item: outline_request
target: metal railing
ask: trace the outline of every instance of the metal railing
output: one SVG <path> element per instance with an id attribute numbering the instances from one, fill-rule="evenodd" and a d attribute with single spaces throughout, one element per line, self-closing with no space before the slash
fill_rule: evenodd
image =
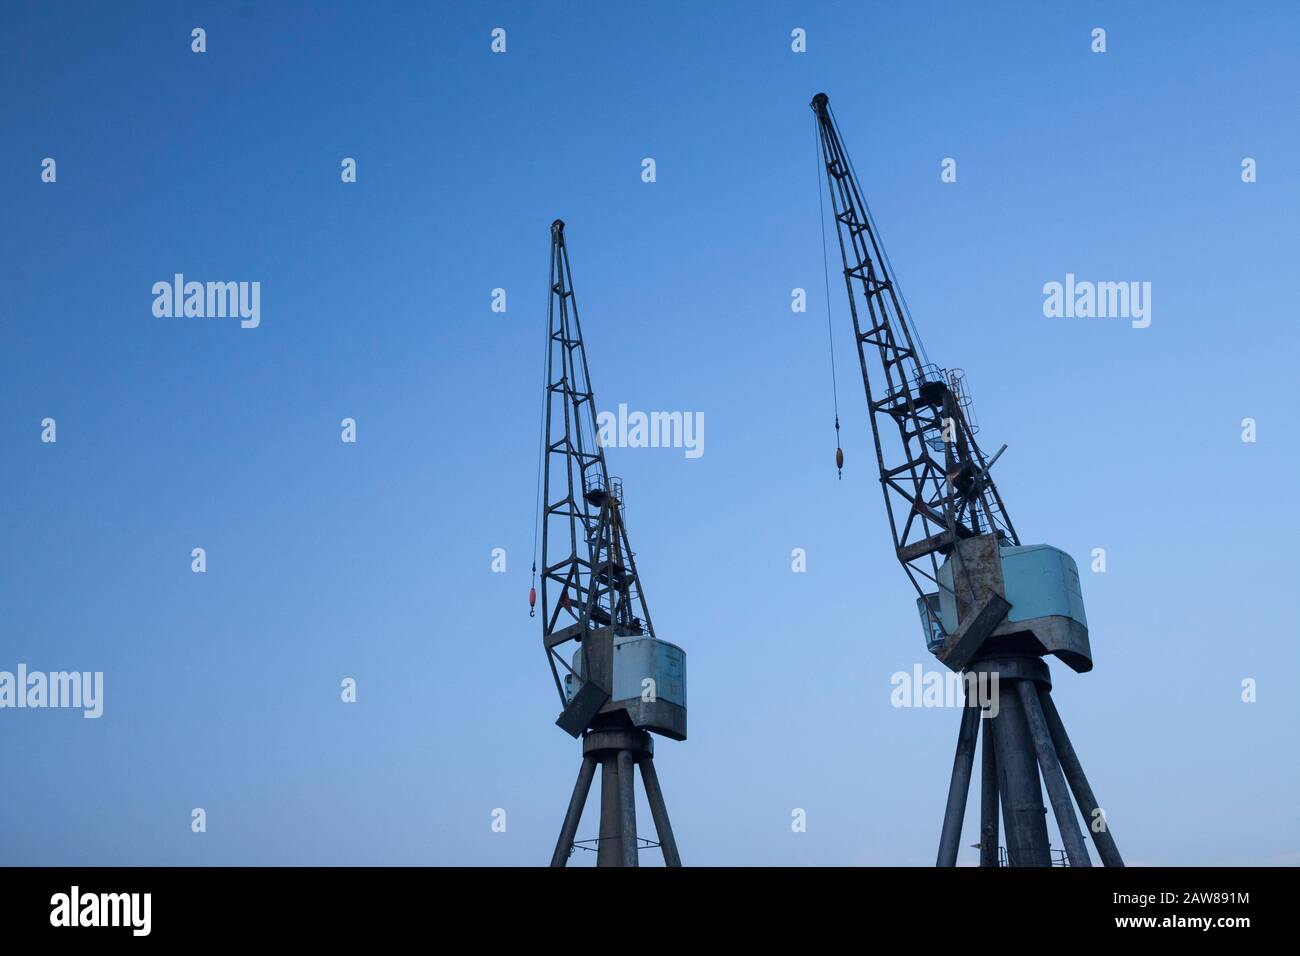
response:
<path id="1" fill-rule="evenodd" d="M 1070 865 L 1064 849 L 1049 848 L 1050 866 L 1057 867 L 1066 867 Z M 998 866 L 1003 867 L 1010 866 L 1006 846 L 998 846 Z"/>

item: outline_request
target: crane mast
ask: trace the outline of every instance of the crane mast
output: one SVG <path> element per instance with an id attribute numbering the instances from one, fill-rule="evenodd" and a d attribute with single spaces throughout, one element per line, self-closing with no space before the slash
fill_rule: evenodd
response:
<path id="1" fill-rule="evenodd" d="M 960 370 L 945 370 L 925 360 L 923 348 L 908 317 L 825 94 L 818 94 L 811 103 L 817 119 L 821 157 L 826 171 L 858 356 L 868 404 L 881 483 L 896 555 L 921 596 L 939 585 L 939 558 L 950 553 L 956 541 L 992 531 L 1002 543 L 1020 544 L 975 436 L 977 432 Z M 872 368 L 879 386 L 873 389 Z"/>
<path id="2" fill-rule="evenodd" d="M 817 124 L 820 164 L 824 166 L 885 503 L 896 556 L 915 588 L 927 647 L 945 666 L 962 674 L 965 700 L 937 859 L 938 866 L 955 866 L 978 736 L 983 725 L 983 744 L 979 851 L 981 866 L 1091 865 L 1071 793 L 1105 866 L 1124 864 L 1053 701 L 1046 655 L 1055 655 L 1079 673 L 1092 669 L 1092 659 L 1077 567 L 1067 553 L 1047 545 L 1022 545 L 989 470 L 1006 446 L 987 459 L 976 440 L 978 428 L 961 371 L 931 364 L 912 322 L 824 92 L 810 102 Z M 1064 849 L 1051 850 L 1041 792 L 1046 785 Z M 1006 834 L 1005 858 L 999 845 L 999 807 Z"/>
<path id="3" fill-rule="evenodd" d="M 604 450 L 599 441 L 596 409 L 562 221 L 552 223 L 544 436 L 541 595 L 544 641 L 557 691 L 564 700 L 561 671 L 572 671 L 555 648 L 571 640 L 580 642 L 589 630 L 611 625 L 620 636 L 654 633 L 622 512 L 622 482 L 609 476 Z"/>
<path id="4" fill-rule="evenodd" d="M 563 867 L 578 848 L 595 851 L 598 866 L 637 866 L 641 849 L 659 846 L 668 867 L 681 864 L 653 759 L 653 733 L 683 741 L 686 736 L 685 654 L 679 647 L 656 638 L 626 528 L 622 481 L 609 475 L 575 295 L 563 220 L 552 222 L 545 388 L 540 473 L 542 640 L 562 710 L 555 724 L 583 743 L 582 763 L 551 863 Z M 574 839 L 597 768 L 601 776 L 599 837 L 588 840 Z M 633 778 L 639 768 L 659 842 L 637 836 Z M 560 651 L 573 644 L 578 648 L 568 661 Z M 530 609 L 536 600 L 536 588 L 530 594 Z"/>

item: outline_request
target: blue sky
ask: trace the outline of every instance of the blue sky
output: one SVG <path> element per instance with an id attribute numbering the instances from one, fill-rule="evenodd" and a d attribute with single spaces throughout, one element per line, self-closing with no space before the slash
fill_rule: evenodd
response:
<path id="1" fill-rule="evenodd" d="M 0 669 L 104 671 L 104 717 L 53 710 L 0 710 L 0 862 L 27 864 L 544 864 L 580 761 L 578 745 L 552 724 L 557 706 L 535 619 L 527 618 L 549 223 L 564 217 L 599 406 L 704 413 L 706 454 L 688 461 L 679 449 L 611 449 L 610 470 L 625 479 L 629 527 L 658 634 L 688 650 L 691 739 L 658 745 L 658 768 L 686 864 L 932 864 L 957 729 L 955 710 L 892 708 L 890 675 L 926 664 L 910 586 L 892 556 L 841 288 L 831 281 L 847 471 L 836 481 L 810 96 L 827 91 L 930 357 L 966 370 L 988 449 L 1007 442 L 998 482 L 1023 540 L 1059 545 L 1081 562 L 1103 546 L 1108 571 L 1083 577 L 1096 670 L 1080 676 L 1054 664 L 1057 703 L 1130 863 L 1299 863 L 1297 727 L 1296 518 L 1285 496 L 1297 466 L 1294 271 L 1299 13 L 1293 4 L 513 4 L 6 4 L 0 14 L 0 475 Z M 1152 282 L 1152 324 L 1043 317 L 1042 286 L 1065 277 Z M 150 287 L 180 271 L 191 279 L 260 281 L 261 323 L 154 317 Z M 808 313 L 791 313 L 791 288 L 808 289 Z M 357 159 L 358 182 L 340 183 L 341 158 Z M 341 704 L 339 683 L 356 678 L 359 702 Z M 940 183 L 942 158 L 958 160 L 958 182 Z M 1107 53 L 1090 53 L 1090 30 L 1107 29 Z M 358 421 L 357 444 L 339 441 L 342 418 Z M 39 441 L 44 417 L 58 420 L 57 444 Z M 489 52 L 492 28 L 507 30 L 507 53 Z M 1241 182 L 1242 157 L 1258 160 L 1258 182 Z M 190 832 L 191 808 L 207 810 L 207 833 Z M 807 29 L 808 53 L 790 52 L 793 28 Z M 40 182 L 42 158 L 57 159 L 57 183 Z M 207 29 L 207 53 L 190 52 L 193 27 Z M 193 547 L 207 549 L 207 573 L 190 572 Z M 1258 420 L 1258 442 L 1241 442 L 1242 418 Z M 807 550 L 808 572 L 791 573 L 791 549 Z M 489 310 L 494 287 L 507 289 L 508 312 Z M 657 183 L 641 182 L 642 158 L 656 159 Z M 792 809 L 807 810 L 807 833 L 791 832 Z M 496 547 L 507 549 L 508 573 L 490 571 Z M 1241 702 L 1244 678 L 1258 681 L 1258 702 Z M 594 836 L 594 800 L 578 835 Z"/>

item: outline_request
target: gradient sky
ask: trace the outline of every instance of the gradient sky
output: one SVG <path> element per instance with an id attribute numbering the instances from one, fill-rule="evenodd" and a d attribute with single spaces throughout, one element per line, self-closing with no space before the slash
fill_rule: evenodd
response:
<path id="1" fill-rule="evenodd" d="M 1081 564 L 1096 670 L 1079 676 L 1054 663 L 1057 702 L 1127 861 L 1136 864 L 1300 863 L 1298 722 L 1297 519 L 1286 497 L 1297 469 L 1295 250 L 1299 11 L 1295 4 L 595 4 L 267 3 L 7 4 L 0 17 L 0 669 L 104 671 L 105 713 L 0 710 L 0 862 L 23 864 L 543 864 L 549 858 L 581 755 L 552 721 L 559 709 L 528 600 L 550 220 L 564 217 L 598 405 L 705 413 L 705 455 L 688 461 L 679 449 L 611 449 L 610 472 L 624 477 L 631 535 L 659 636 L 688 650 L 691 739 L 659 742 L 656 762 L 686 864 L 932 864 L 937 844 L 959 713 L 890 706 L 891 673 L 934 663 L 924 650 L 910 586 L 892 555 L 841 286 L 831 277 L 846 473 L 836 481 L 810 96 L 827 90 L 912 312 L 934 361 L 965 368 L 988 450 L 1006 441 L 998 482 L 1022 539 L 1066 548 Z M 153 317 L 151 284 L 179 272 L 192 279 L 261 281 L 261 324 Z M 1043 317 L 1042 286 L 1065 277 L 1152 283 L 1152 324 Z M 340 183 L 342 157 L 357 158 L 359 182 Z M 1085 570 L 1094 547 L 1107 549 L 1106 574 Z M 489 52 L 491 28 L 507 29 L 507 54 Z M 58 419 L 58 444 L 39 442 L 44 417 Z M 808 313 L 791 313 L 791 288 L 808 289 Z M 207 29 L 208 53 L 190 53 L 192 27 Z M 357 419 L 357 444 L 339 441 L 341 418 Z M 208 573 L 190 572 L 191 548 L 207 549 Z M 957 159 L 958 182 L 940 183 L 940 160 Z M 808 53 L 790 52 L 792 28 L 807 29 Z M 346 676 L 359 681 L 356 705 L 338 699 Z M 58 183 L 39 181 L 45 156 L 58 160 Z M 507 289 L 508 312 L 489 311 L 492 288 Z M 1095 26 L 1108 30 L 1107 53 L 1089 52 Z M 207 810 L 208 832 L 191 833 L 191 808 Z M 791 549 L 807 550 L 808 572 L 791 573 Z M 1245 416 L 1258 420 L 1258 443 L 1241 442 Z M 641 182 L 642 158 L 656 158 L 658 182 Z M 1258 160 L 1258 183 L 1240 181 L 1246 156 Z M 792 809 L 807 810 L 807 833 L 791 833 Z M 1258 681 L 1258 702 L 1241 702 L 1242 679 Z M 496 547 L 507 549 L 508 573 L 490 571 Z M 491 832 L 492 809 L 507 810 L 507 832 Z M 595 836 L 594 798 L 578 836 Z"/>

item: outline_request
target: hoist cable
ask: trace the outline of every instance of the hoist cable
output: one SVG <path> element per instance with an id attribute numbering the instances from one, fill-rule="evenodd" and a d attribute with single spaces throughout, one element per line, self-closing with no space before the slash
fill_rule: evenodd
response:
<path id="1" fill-rule="evenodd" d="M 821 171 L 822 161 L 819 127 L 816 119 L 814 119 L 815 170 L 819 203 L 819 212 L 823 258 L 824 292 L 827 317 L 828 340 L 832 378 L 833 408 L 834 406 L 837 454 L 840 454 L 840 425 L 838 411 L 838 388 L 834 349 L 833 328 L 829 282 L 828 252 L 824 216 L 824 199 L 821 187 L 822 175 Z"/>
<path id="2" fill-rule="evenodd" d="M 548 313 L 543 355 L 543 401 L 539 419 L 539 446 L 535 496 L 535 513 L 533 557 L 532 568 L 534 586 L 536 581 L 536 569 L 538 553 L 538 542 L 542 508 L 542 471 L 546 455 L 545 451 L 546 439 L 545 431 L 546 413 L 549 402 L 549 365 L 551 330 L 550 323 L 552 288 L 553 282 L 548 281 Z M 551 267 L 554 268 L 554 248 L 552 248 L 552 258 Z"/>

